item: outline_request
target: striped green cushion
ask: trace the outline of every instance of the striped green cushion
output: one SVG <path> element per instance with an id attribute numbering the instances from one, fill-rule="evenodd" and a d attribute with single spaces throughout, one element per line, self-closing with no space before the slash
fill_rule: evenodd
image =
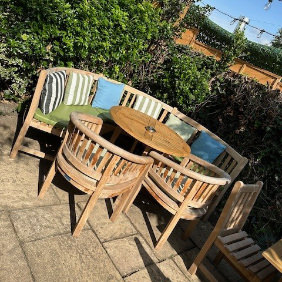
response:
<path id="1" fill-rule="evenodd" d="M 93 84 L 94 80 L 93 76 L 84 74 L 82 74 L 71 72 L 68 79 L 67 85 L 65 90 L 65 94 L 63 103 L 67 105 L 86 105 L 88 104 L 88 100 L 91 88 Z"/>
<path id="2" fill-rule="evenodd" d="M 134 109 L 142 112 L 156 119 L 157 119 L 159 115 L 162 108 L 162 104 L 147 97 L 142 96 L 138 95 L 135 103 L 133 107 Z"/>

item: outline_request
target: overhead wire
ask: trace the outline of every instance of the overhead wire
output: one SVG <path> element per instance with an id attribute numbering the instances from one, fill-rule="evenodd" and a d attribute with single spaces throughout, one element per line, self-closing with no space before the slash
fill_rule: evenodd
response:
<path id="1" fill-rule="evenodd" d="M 208 5 L 214 10 L 215 10 L 220 13 L 229 17 L 233 19 L 232 24 L 236 22 L 234 21 L 239 21 L 243 22 L 243 21 L 242 19 L 235 17 L 223 11 L 222 11 L 215 7 L 208 4 L 201 0 L 200 3 L 201 1 L 204 5 Z M 276 37 L 276 35 L 269 32 L 264 29 L 260 28 L 257 27 L 250 24 L 251 23 L 244 22 L 246 24 L 252 28 L 258 30 L 259 32 L 258 36 L 259 35 L 260 36 L 264 33 L 265 33 L 271 36 Z"/>

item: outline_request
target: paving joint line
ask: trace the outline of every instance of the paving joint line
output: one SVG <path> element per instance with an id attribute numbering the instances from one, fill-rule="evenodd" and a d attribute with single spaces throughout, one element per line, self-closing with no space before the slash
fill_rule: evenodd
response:
<path id="1" fill-rule="evenodd" d="M 23 247 L 22 241 L 20 239 L 17 233 L 9 212 L 8 213 L 8 217 L 11 224 L 16 237 L 22 251 L 24 256 L 24 258 L 27 264 L 28 268 L 30 272 L 31 277 L 33 281 L 36 281 L 31 267 L 27 256 Z"/>
<path id="2" fill-rule="evenodd" d="M 124 280 L 122 275 L 120 271 L 119 270 L 110 256 L 106 249 L 101 241 L 93 228 L 89 223 L 89 220 L 87 220 L 87 224 L 88 223 L 90 227 L 90 231 L 92 231 L 98 240 L 100 244 L 104 250 L 110 260 L 117 271 L 120 275 L 123 280 Z"/>

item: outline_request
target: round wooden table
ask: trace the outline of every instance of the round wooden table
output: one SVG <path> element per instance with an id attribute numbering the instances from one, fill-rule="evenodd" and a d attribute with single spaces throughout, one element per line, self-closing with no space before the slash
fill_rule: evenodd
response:
<path id="1" fill-rule="evenodd" d="M 128 107 L 120 106 L 115 106 L 110 109 L 110 113 L 112 117 L 116 124 L 120 126 L 123 130 L 132 136 L 139 141 L 156 150 L 164 153 L 179 157 L 185 157 L 189 155 L 191 150 L 188 144 L 175 132 L 166 125 L 151 117 L 141 112 Z"/>

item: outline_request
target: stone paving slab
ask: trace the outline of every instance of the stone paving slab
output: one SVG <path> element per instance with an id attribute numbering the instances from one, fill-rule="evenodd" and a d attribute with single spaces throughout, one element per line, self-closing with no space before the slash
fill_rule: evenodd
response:
<path id="1" fill-rule="evenodd" d="M 7 214 L 3 212 L 0 212 L 0 281 L 10 282 L 19 281 L 33 281 L 30 271 L 23 252 L 15 233 L 11 223 Z"/>
<path id="2" fill-rule="evenodd" d="M 50 189 L 42 201 L 37 198 L 38 194 L 38 180 L 39 176 L 38 161 L 32 157 L 28 156 L 11 161 L 8 156 L 4 156 L 2 160 L 0 160 L 1 163 L 0 168 L 1 181 L 0 190 L 0 209 L 5 210 L 23 209 L 24 208 L 39 206 L 59 204 L 60 202 L 52 189 Z"/>
<path id="3" fill-rule="evenodd" d="M 128 275 L 143 268 L 147 266 L 155 263 L 158 261 L 156 257 L 153 252 L 144 240 L 140 235 L 134 235 L 132 236 L 108 242 L 103 243 L 104 247 L 119 271 L 123 277 Z"/>
<path id="4" fill-rule="evenodd" d="M 93 209 L 88 219 L 89 224 L 93 229 L 100 240 L 100 241 L 104 242 L 129 236 L 137 233 L 137 232 L 129 220 L 124 214 L 120 214 L 114 223 L 109 219 L 110 215 L 109 215 L 106 203 L 104 199 L 100 199 L 96 204 Z M 85 205 L 85 203 L 78 203 L 79 207 L 82 209 Z M 110 201 L 108 198 L 106 201 Z"/>
<path id="5" fill-rule="evenodd" d="M 191 276 L 191 275 L 188 271 L 189 268 L 200 250 L 197 247 L 193 249 L 186 252 L 176 256 L 173 258 L 174 262 L 178 265 L 182 272 L 186 274 L 187 278 L 191 278 L 191 277 L 196 280 L 193 281 L 200 281 L 198 280 L 199 270 L 197 273 L 197 277 L 196 275 Z M 227 279 L 219 273 L 218 273 L 207 259 L 204 259 L 204 264 L 207 268 L 209 270 L 214 274 L 215 278 L 219 281 L 226 281 Z M 206 280 L 201 274 L 201 280 L 205 280 L 206 282 Z"/>
<path id="6" fill-rule="evenodd" d="M 142 207 L 142 210 L 134 205 L 133 204 L 127 214 L 133 224 L 138 231 L 145 239 L 151 248 L 153 249 L 155 244 L 161 234 L 161 230 L 163 230 L 168 222 L 171 215 L 163 212 L 163 209 L 160 205 L 155 208 L 160 210 L 158 214 L 146 212 L 146 206 Z M 162 249 L 155 253 L 159 260 L 163 260 L 186 250 L 193 248 L 194 246 L 190 240 L 183 241 L 181 238 L 182 234 L 182 229 L 178 225 L 173 231 L 169 237 L 167 242 L 163 245 Z"/>
<path id="7" fill-rule="evenodd" d="M 185 276 L 171 259 L 164 261 L 160 263 L 151 265 L 135 273 L 124 279 L 126 282 L 148 282 L 152 281 L 157 282 L 161 282 L 170 281 L 174 282 L 195 281 L 195 280 L 186 279 L 188 278 Z"/>
<path id="8" fill-rule="evenodd" d="M 41 240 L 25 243 L 24 248 L 34 276 L 36 281 L 52 282 L 59 281 L 122 281 L 121 277 L 93 232 L 89 230 L 84 230 L 78 238 L 74 238 L 69 235 L 63 235 L 51 237 Z"/>
<path id="9" fill-rule="evenodd" d="M 193 242 L 198 248 L 202 248 L 202 247 L 208 238 L 214 228 L 210 222 L 207 222 L 199 221 L 195 228 L 191 234 L 190 238 Z M 215 257 L 218 251 L 216 247 L 214 246 L 212 246 L 207 255 L 210 260 L 213 260 Z M 180 224 L 184 231 L 185 230 L 189 223 L 189 221 L 186 221 L 182 220 Z"/>
<path id="10" fill-rule="evenodd" d="M 11 219 L 14 225 L 16 231 L 20 239 L 21 240 L 26 242 L 37 239 L 42 239 L 54 235 L 60 234 L 67 233 L 71 236 L 71 227 L 76 224 L 74 207 L 70 208 L 70 206 L 66 204 L 61 205 L 52 206 L 44 207 L 40 207 L 29 209 L 13 211 L 11 213 Z M 89 229 L 87 222 L 83 229 Z M 77 206 L 78 213 L 80 215 L 80 211 Z"/>

